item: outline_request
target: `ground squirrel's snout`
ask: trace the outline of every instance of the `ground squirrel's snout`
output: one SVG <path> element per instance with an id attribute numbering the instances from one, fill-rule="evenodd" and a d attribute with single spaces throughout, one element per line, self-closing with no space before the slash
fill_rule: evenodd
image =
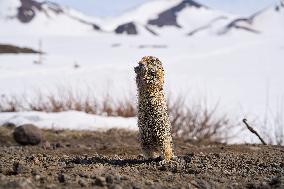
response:
<path id="1" fill-rule="evenodd" d="M 139 72 L 139 66 L 134 67 L 134 70 L 136 74 Z"/>
<path id="2" fill-rule="evenodd" d="M 139 62 L 139 65 L 135 67 L 134 68 L 135 73 L 138 74 L 140 71 L 141 73 L 141 70 L 145 67 L 144 64 L 140 64 Z"/>

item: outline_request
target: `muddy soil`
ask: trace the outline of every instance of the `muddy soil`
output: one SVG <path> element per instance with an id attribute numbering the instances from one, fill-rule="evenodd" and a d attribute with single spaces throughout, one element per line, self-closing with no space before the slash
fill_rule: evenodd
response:
<path id="1" fill-rule="evenodd" d="M 0 127 L 0 188 L 19 188 L 23 189 L 42 188 L 52 189 L 63 188 L 110 188 L 114 189 L 129 188 L 205 188 L 284 188 L 284 148 L 279 146 L 245 145 L 205 144 L 194 144 L 175 138 L 175 149 L 178 160 L 168 163 L 163 163 L 160 159 L 150 160 L 144 160 L 141 154 L 137 140 L 137 133 L 120 130 L 112 130 L 105 132 L 91 132 L 57 131 L 52 130 L 44 131 L 45 142 L 37 146 L 21 146 L 16 144 L 11 137 L 12 128 Z"/>

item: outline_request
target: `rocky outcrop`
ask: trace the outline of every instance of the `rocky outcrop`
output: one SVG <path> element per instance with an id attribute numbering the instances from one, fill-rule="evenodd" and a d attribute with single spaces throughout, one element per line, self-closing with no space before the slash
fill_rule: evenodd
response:
<path id="1" fill-rule="evenodd" d="M 128 22 L 130 23 L 127 23 L 120 25 L 115 29 L 115 33 L 118 34 L 125 34 L 134 35 L 138 34 L 136 26 L 133 22 Z"/>
<path id="2" fill-rule="evenodd" d="M 18 12 L 17 17 L 22 23 L 27 23 L 31 22 L 36 15 L 36 11 L 44 11 L 48 16 L 48 14 L 43 7 L 45 5 L 46 5 L 47 9 L 57 14 L 63 13 L 63 11 L 59 5 L 55 3 L 47 2 L 39 2 L 32 0 L 20 0 L 21 4 L 22 5 L 18 8 Z"/>
<path id="3" fill-rule="evenodd" d="M 185 8 L 189 6 L 199 8 L 204 6 L 192 0 L 184 0 L 179 4 L 167 10 L 166 10 L 158 15 L 158 18 L 149 20 L 148 23 L 150 25 L 154 25 L 159 27 L 168 26 L 175 26 L 180 28 L 181 27 L 177 22 L 177 13 L 181 11 Z"/>
<path id="4" fill-rule="evenodd" d="M 20 7 L 18 7 L 17 13 L 16 17 L 21 23 L 26 24 L 30 23 L 39 13 L 43 13 L 45 16 L 49 18 L 52 14 L 58 15 L 60 14 L 64 14 L 72 19 L 73 19 L 84 24 L 89 25 L 95 30 L 101 30 L 100 26 L 92 22 L 84 20 L 71 14 L 59 5 L 59 4 L 48 1 L 44 1 L 42 2 L 35 0 L 20 0 Z"/>

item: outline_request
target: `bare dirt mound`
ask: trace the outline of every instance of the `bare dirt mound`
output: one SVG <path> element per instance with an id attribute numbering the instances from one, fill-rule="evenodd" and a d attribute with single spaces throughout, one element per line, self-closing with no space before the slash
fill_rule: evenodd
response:
<path id="1" fill-rule="evenodd" d="M 164 165 L 159 159 L 153 160 L 144 160 L 140 154 L 139 145 L 137 142 L 137 133 L 119 130 L 111 130 L 107 132 L 86 132 L 64 131 L 44 131 L 45 142 L 39 146 L 18 146 L 12 139 L 10 135 L 12 131 L 8 128 L 0 127 L 0 188 L 81 188 L 112 188 L 116 189 L 125 188 L 284 188 L 284 148 L 275 146 L 249 145 L 199 144 L 194 145 L 179 139 L 175 139 L 175 147 L 178 160 Z"/>

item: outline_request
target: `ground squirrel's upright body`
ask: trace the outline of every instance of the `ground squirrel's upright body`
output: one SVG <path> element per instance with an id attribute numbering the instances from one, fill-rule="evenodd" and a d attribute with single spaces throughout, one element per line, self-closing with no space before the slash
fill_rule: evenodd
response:
<path id="1" fill-rule="evenodd" d="M 164 71 L 161 62 L 156 57 L 146 56 L 140 61 L 138 66 L 135 67 L 136 77 L 136 81 L 138 89 L 138 124 L 140 135 L 140 140 L 143 153 L 146 158 L 155 158 L 162 154 L 164 159 L 168 161 L 173 158 L 172 140 L 171 133 L 171 127 L 167 109 L 167 106 L 163 88 L 164 82 Z"/>

